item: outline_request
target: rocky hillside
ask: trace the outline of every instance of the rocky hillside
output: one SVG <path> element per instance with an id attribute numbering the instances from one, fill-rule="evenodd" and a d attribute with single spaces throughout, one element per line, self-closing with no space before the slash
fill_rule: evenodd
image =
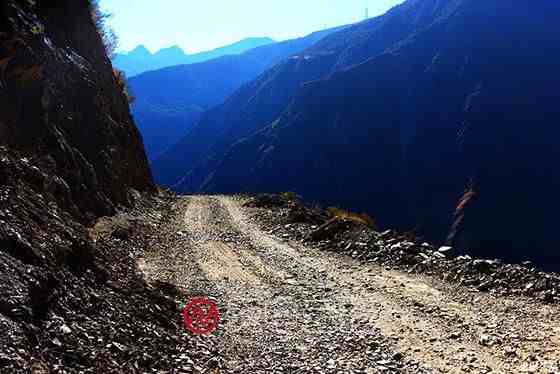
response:
<path id="1" fill-rule="evenodd" d="M 41 372 L 46 368 L 66 367 L 64 372 L 83 371 L 101 365 L 109 372 L 116 372 L 121 364 L 129 365 L 151 349 L 137 352 L 129 346 L 119 345 L 119 333 L 132 337 L 151 323 L 156 323 L 152 329 L 163 339 L 167 328 L 156 320 L 173 318 L 175 305 L 165 301 L 157 290 L 149 289 L 135 273 L 135 267 L 130 255 L 130 245 L 121 240 L 118 245 L 111 247 L 100 238 L 94 239 L 88 229 L 98 218 L 124 211 L 155 190 L 141 138 L 132 120 L 127 99 L 113 70 L 92 14 L 94 10 L 90 1 L 22 1 L 11 0 L 0 3 L 0 332 L 0 372 Z M 156 348 L 158 336 L 148 333 L 146 337 Z M 130 326 L 131 313 L 137 313 L 138 326 Z M 161 309 L 152 309 L 156 301 Z M 137 362 L 136 367 L 142 367 L 145 363 Z"/>
<path id="2" fill-rule="evenodd" d="M 2 5 L 1 63 L 1 143 L 4 155 L 2 163 L 3 186 L 25 181 L 25 173 L 33 177 L 35 193 L 51 196 L 63 207 L 80 219 L 113 213 L 117 205 L 129 203 L 128 189 L 148 190 L 154 188 L 144 152 L 142 140 L 132 121 L 127 100 L 120 87 L 91 18 L 87 2 L 83 1 L 53 8 L 49 2 L 39 2 L 35 5 L 9 2 Z M 77 18 L 76 24 L 60 22 L 69 14 Z"/>
<path id="3" fill-rule="evenodd" d="M 553 225 L 560 203 L 555 190 L 560 181 L 560 171 L 555 163 L 558 156 L 557 131 L 553 125 L 560 116 L 552 98 L 560 77 L 556 68 L 560 55 L 551 47 L 559 41 L 554 28 L 560 16 L 560 6 L 546 1 L 506 3 L 501 1 L 482 2 L 467 0 L 416 0 L 407 2 L 367 25 L 369 32 L 359 32 L 353 28 L 336 33 L 310 49 L 308 63 L 338 49 L 334 45 L 347 45 L 337 56 L 330 74 L 301 86 L 288 101 L 263 116 L 251 135 L 243 131 L 236 133 L 237 117 L 225 117 L 225 125 L 235 124 L 213 163 L 207 163 L 204 152 L 195 154 L 196 173 L 187 170 L 177 186 L 179 190 L 222 192 L 296 191 L 308 199 L 370 212 L 383 226 L 413 231 L 440 244 L 446 242 L 471 253 L 517 261 L 531 259 L 548 266 L 558 266 L 560 262 Z M 267 82 L 268 86 L 283 84 L 284 78 Z M 220 143 L 213 137 L 207 144 Z M 185 165 L 192 165 L 189 156 Z"/>

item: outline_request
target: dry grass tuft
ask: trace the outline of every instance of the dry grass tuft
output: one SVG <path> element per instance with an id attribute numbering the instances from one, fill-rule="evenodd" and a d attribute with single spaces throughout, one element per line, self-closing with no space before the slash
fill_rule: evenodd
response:
<path id="1" fill-rule="evenodd" d="M 126 97 L 129 103 L 131 104 L 135 101 L 135 97 L 133 96 L 125 74 L 125 73 L 115 68 L 112 70 L 116 80 L 120 90 L 121 90 Z"/>
<path id="2" fill-rule="evenodd" d="M 298 200 L 298 196 L 296 193 L 289 191 L 285 192 L 283 192 L 280 194 L 280 198 L 287 201 L 293 201 Z"/>
<path id="3" fill-rule="evenodd" d="M 463 211 L 469 203 L 476 195 L 476 193 L 472 187 L 468 189 L 467 189 L 459 201 L 457 206 L 456 208 L 456 212 L 457 214 Z"/>
<path id="4" fill-rule="evenodd" d="M 365 213 L 356 213 L 335 207 L 328 207 L 327 211 L 331 217 L 346 220 L 352 221 L 376 229 L 376 221 L 372 217 Z"/>

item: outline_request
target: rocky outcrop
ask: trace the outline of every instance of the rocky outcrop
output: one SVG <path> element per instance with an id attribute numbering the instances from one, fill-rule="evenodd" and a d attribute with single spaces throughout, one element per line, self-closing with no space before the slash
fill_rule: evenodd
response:
<path id="1" fill-rule="evenodd" d="M 0 59 L 2 63 L 0 130 L 0 144 L 6 152 L 36 168 L 37 180 L 37 191 L 57 196 L 56 201 L 82 218 L 89 214 L 95 216 L 112 213 L 118 204 L 128 204 L 127 188 L 143 190 L 153 188 L 141 138 L 132 121 L 126 97 L 120 92 L 110 61 L 107 57 L 101 39 L 91 18 L 89 1 L 64 2 L 55 6 L 49 1 L 29 2 L 8 2 L 2 5 L 2 31 L 0 45 Z M 2 169 L 8 174 L 14 168 L 3 161 Z M 64 21 L 71 17 L 73 22 Z"/>

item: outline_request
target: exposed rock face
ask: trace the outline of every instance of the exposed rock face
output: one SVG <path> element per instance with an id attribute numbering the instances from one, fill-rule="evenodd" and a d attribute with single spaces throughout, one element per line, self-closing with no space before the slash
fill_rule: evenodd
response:
<path id="1" fill-rule="evenodd" d="M 45 1 L 25 1 L 7 0 L 0 3 L 0 329 L 2 333 L 0 339 L 0 367 L 19 368 L 29 366 L 29 349 L 38 345 L 36 338 L 45 320 L 57 317 L 49 313 L 55 306 L 65 305 L 55 312 L 60 317 L 66 311 L 86 307 L 77 301 L 89 299 L 92 285 L 105 282 L 109 276 L 97 259 L 95 243 L 89 240 L 85 226 L 98 217 L 113 214 L 119 206 L 129 206 L 140 191 L 147 192 L 155 190 L 140 136 L 132 121 L 127 100 L 119 87 L 100 37 L 91 16 L 91 5 L 89 0 Z"/>
<path id="2" fill-rule="evenodd" d="M 16 166 L 20 164 L 22 171 L 31 168 L 35 191 L 47 198 L 50 194 L 60 206 L 74 213 L 76 218 L 84 218 L 87 214 L 95 216 L 112 213 L 117 205 L 128 203 L 128 188 L 143 190 L 154 188 L 140 136 L 132 121 L 127 100 L 118 88 L 111 65 L 90 15 L 89 0 L 60 2 L 20 2 L 8 1 L 2 5 L 2 25 L 0 47 L 0 60 L 2 64 L 0 99 L 0 144 L 4 153 L 1 164 L 4 186 L 29 181 L 15 174 Z"/>

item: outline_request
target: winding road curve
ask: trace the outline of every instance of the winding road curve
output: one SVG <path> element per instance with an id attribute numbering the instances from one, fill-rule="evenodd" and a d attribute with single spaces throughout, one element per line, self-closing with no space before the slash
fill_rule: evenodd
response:
<path id="1" fill-rule="evenodd" d="M 222 324 L 210 339 L 223 351 L 220 373 L 545 373 L 560 373 L 560 315 L 558 307 L 533 304 L 526 300 L 494 297 L 439 283 L 430 279 L 359 263 L 347 257 L 324 253 L 295 242 L 280 239 L 262 230 L 251 216 L 253 210 L 242 207 L 242 199 L 222 196 L 187 196 L 179 199 L 172 211 L 165 229 L 151 240 L 147 254 L 138 262 L 148 281 L 160 280 L 176 284 L 190 296 L 210 296 L 216 299 L 222 313 Z"/>

